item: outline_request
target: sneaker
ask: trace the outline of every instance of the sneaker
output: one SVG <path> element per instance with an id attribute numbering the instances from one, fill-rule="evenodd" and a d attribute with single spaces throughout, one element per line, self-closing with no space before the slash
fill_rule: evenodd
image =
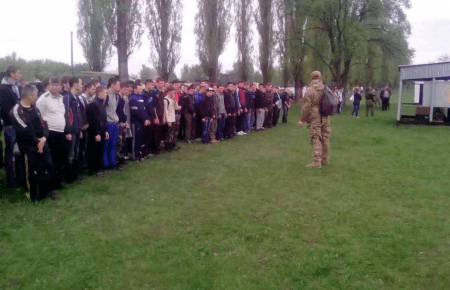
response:
<path id="1" fill-rule="evenodd" d="M 355 118 L 359 119 L 361 117 L 358 116 Z"/>
<path id="2" fill-rule="evenodd" d="M 240 136 L 244 134 L 242 133 L 244 132 L 240 131 L 235 134 Z"/>

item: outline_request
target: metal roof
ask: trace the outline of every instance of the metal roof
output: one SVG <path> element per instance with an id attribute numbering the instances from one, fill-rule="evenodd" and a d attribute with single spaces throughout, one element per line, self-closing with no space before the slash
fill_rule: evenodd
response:
<path id="1" fill-rule="evenodd" d="M 442 63 L 433 63 L 429 64 L 413 65 L 399 66 L 400 76 L 401 80 L 429 80 L 434 78 L 439 79 L 450 79 L 450 62 L 444 62 Z"/>

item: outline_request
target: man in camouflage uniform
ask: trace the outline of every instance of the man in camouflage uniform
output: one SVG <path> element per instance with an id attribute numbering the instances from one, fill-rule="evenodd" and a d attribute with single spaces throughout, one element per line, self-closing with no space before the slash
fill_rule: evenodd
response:
<path id="1" fill-rule="evenodd" d="M 310 84 L 303 99 L 302 110 L 299 124 L 302 128 L 304 122 L 308 123 L 311 138 L 311 142 L 313 151 L 314 161 L 305 167 L 315 167 L 319 168 L 323 165 L 327 165 L 329 162 L 329 137 L 331 133 L 330 122 L 330 118 L 327 116 L 321 116 L 320 111 L 320 100 L 322 96 L 324 88 L 325 88 L 321 74 L 319 71 L 314 71 L 310 79 Z"/>
<path id="2" fill-rule="evenodd" d="M 217 87 L 218 86 L 214 85 L 215 92 L 212 96 L 213 102 L 213 117 L 211 118 L 210 127 L 209 133 L 211 142 L 214 143 L 220 142 L 216 139 L 217 127 L 218 121 L 221 116 L 219 110 L 219 102 L 220 104 L 219 96 L 219 92 L 217 91 Z"/>
<path id="3" fill-rule="evenodd" d="M 269 82 L 265 87 L 266 92 L 265 93 L 265 99 L 266 117 L 264 121 L 264 128 L 272 128 L 273 110 L 273 101 L 272 86 Z"/>

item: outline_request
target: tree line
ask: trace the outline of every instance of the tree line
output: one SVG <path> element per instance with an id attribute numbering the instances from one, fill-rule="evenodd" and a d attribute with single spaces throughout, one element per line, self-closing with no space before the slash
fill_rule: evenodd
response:
<path id="1" fill-rule="evenodd" d="M 411 8 L 410 0 L 196 0 L 197 8 L 194 31 L 195 37 L 192 42 L 196 49 L 199 65 L 183 66 L 180 78 L 208 78 L 212 82 L 217 82 L 222 71 L 219 58 L 230 41 L 231 31 L 235 28 L 234 41 L 237 53 L 232 71 L 238 78 L 246 81 L 275 82 L 283 86 L 294 86 L 299 89 L 307 82 L 311 71 L 320 69 L 327 83 L 339 86 L 396 84 L 398 77 L 397 67 L 401 64 L 409 64 L 414 54 L 407 41 L 411 33 L 411 27 L 404 10 Z M 142 37 L 146 34 L 151 44 L 149 58 L 154 68 L 143 67 L 139 75 L 159 75 L 166 79 L 174 75 L 174 71 L 180 60 L 182 35 L 183 5 L 182 0 L 78 0 L 78 39 L 90 70 L 103 71 L 116 51 L 120 77 L 123 81 L 128 79 L 128 58 L 142 46 Z"/>

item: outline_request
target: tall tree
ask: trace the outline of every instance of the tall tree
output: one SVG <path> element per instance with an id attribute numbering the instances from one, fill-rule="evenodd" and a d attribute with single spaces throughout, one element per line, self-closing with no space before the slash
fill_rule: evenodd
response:
<path id="1" fill-rule="evenodd" d="M 247 81 L 250 77 L 253 72 L 252 54 L 253 50 L 253 32 L 251 28 L 253 21 L 253 0 L 235 0 L 235 7 L 236 39 L 238 51 L 237 69 L 238 75 L 241 79 Z"/>
<path id="2" fill-rule="evenodd" d="M 202 67 L 205 73 L 209 76 L 209 80 L 216 83 L 218 82 L 219 72 L 219 56 L 223 53 L 229 34 L 232 21 L 230 9 L 232 3 L 231 0 L 197 0 L 198 12 L 195 17 L 196 22 L 194 31 L 196 35 L 196 53 L 199 58 Z"/>
<path id="3" fill-rule="evenodd" d="M 303 44 L 308 46 L 329 69 L 331 73 L 333 84 L 343 87 L 347 84 L 352 66 L 359 64 L 355 62 L 357 51 L 365 43 L 378 44 L 382 50 L 390 55 L 400 55 L 409 58 L 412 54 L 406 40 L 410 32 L 410 26 L 403 9 L 410 7 L 409 0 L 338 0 L 318 1 L 310 0 L 306 5 L 305 12 L 311 19 L 308 29 L 324 33 L 320 36 L 327 38 L 326 51 L 322 45 L 320 48 L 314 45 L 314 41 L 307 41 Z M 304 2 L 300 0 L 287 0 L 291 2 Z"/>
<path id="4" fill-rule="evenodd" d="M 271 74 L 273 63 L 273 55 L 275 42 L 274 37 L 274 26 L 273 0 L 258 0 L 258 4 L 259 4 L 255 18 L 257 29 L 260 37 L 259 46 L 259 57 L 260 67 L 263 77 L 263 82 L 267 83 L 271 81 Z"/>
<path id="5" fill-rule="evenodd" d="M 170 75 L 173 74 L 174 70 L 180 59 L 182 20 L 182 4 L 181 0 L 147 0 L 147 15 L 146 22 L 149 33 L 149 39 L 155 50 L 151 50 L 151 59 L 155 68 L 160 76 L 168 80 Z"/>
<path id="6" fill-rule="evenodd" d="M 128 68 L 128 60 L 134 51 L 142 45 L 141 38 L 144 31 L 144 27 L 142 23 L 142 0 L 109 0 L 112 1 L 116 1 L 116 5 L 115 14 L 117 19 L 116 24 L 109 28 L 111 39 L 117 50 L 119 74 L 121 81 L 125 81 L 129 79 Z"/>
<path id="7" fill-rule="evenodd" d="M 115 25 L 115 16 L 114 12 L 116 7 L 115 1 L 107 0 L 78 0 L 78 5 L 77 9 L 78 15 L 77 34 L 78 40 L 82 48 L 84 55 L 92 71 L 102 71 L 108 63 L 112 55 L 112 43 L 107 29 Z"/>
<path id="8" fill-rule="evenodd" d="M 276 35 L 277 47 L 278 47 L 277 52 L 279 59 L 280 66 L 282 70 L 282 74 L 283 86 L 286 87 L 288 86 L 288 83 L 291 77 L 289 67 L 288 45 L 289 33 L 289 19 L 288 19 L 291 15 L 285 12 L 284 0 L 275 0 L 275 6 L 277 17 L 277 31 Z"/>

